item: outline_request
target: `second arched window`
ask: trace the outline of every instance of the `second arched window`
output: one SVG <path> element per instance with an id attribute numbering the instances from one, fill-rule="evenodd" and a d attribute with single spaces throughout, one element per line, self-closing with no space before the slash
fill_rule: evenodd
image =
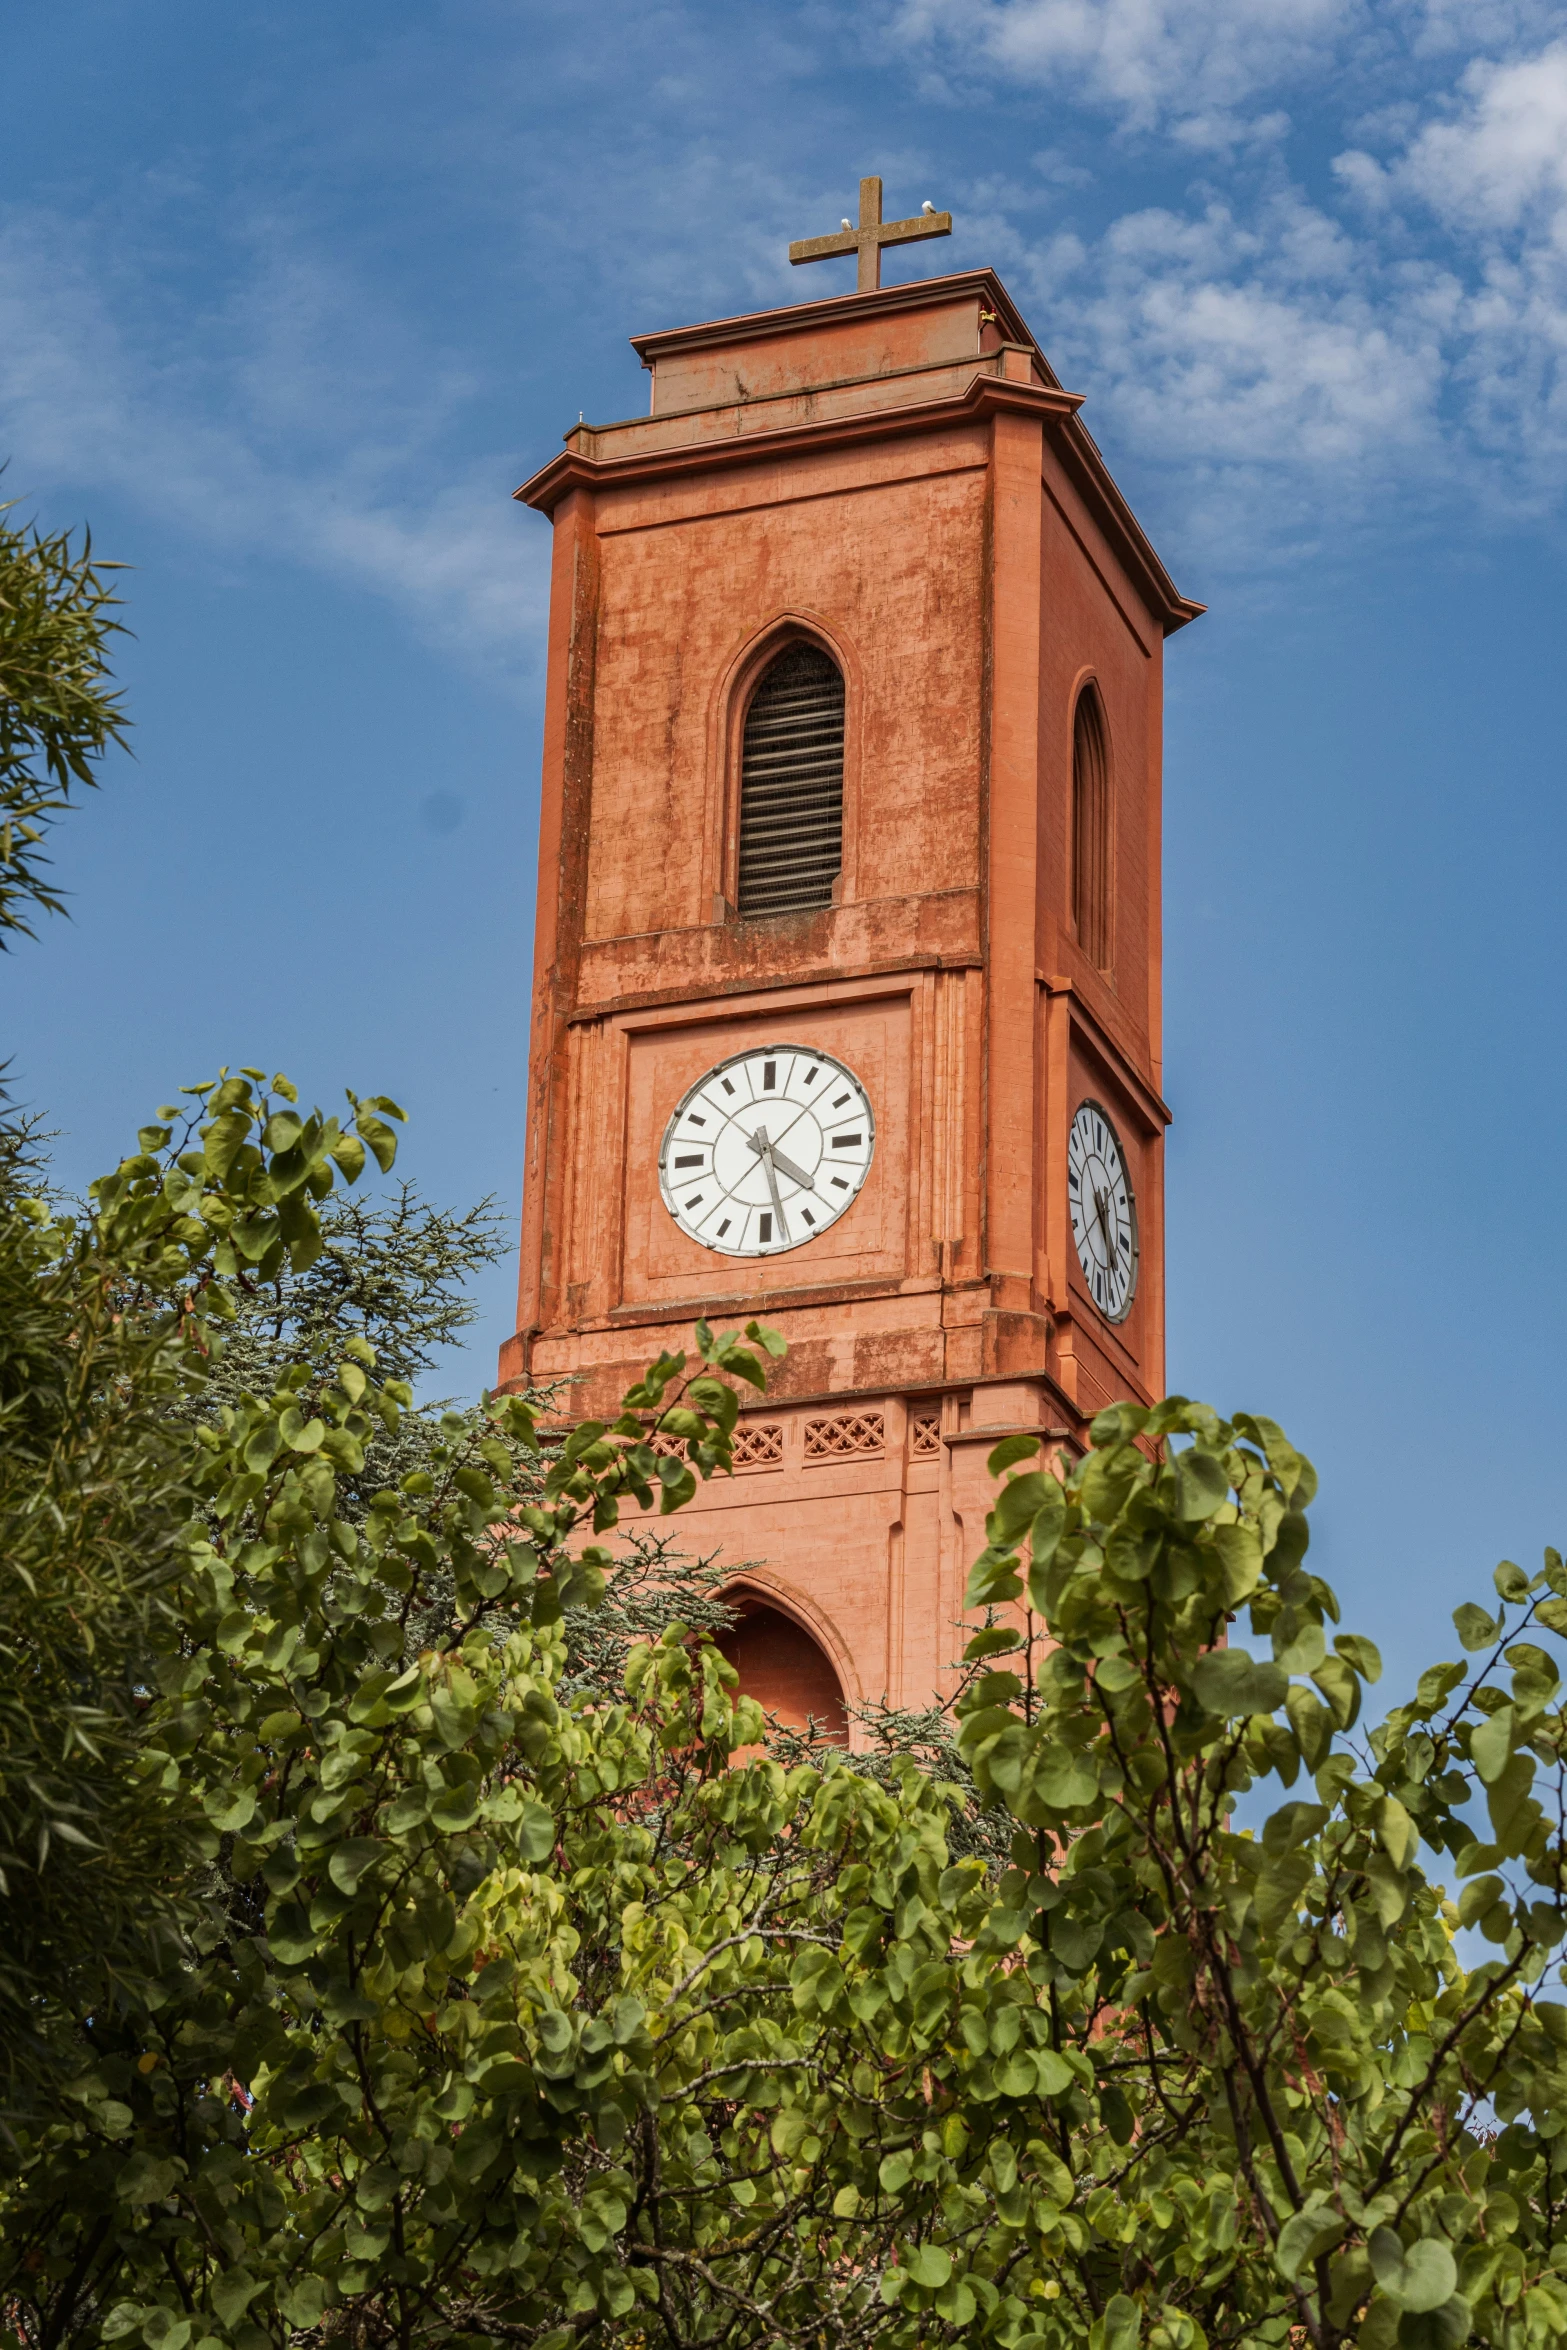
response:
<path id="1" fill-rule="evenodd" d="M 1072 910 L 1078 942 L 1089 961 L 1106 973 L 1112 964 L 1111 805 L 1108 748 L 1103 716 L 1096 689 L 1089 683 L 1078 696 L 1074 721 L 1072 821 Z"/>
<path id="2" fill-rule="evenodd" d="M 766 668 L 747 709 L 742 742 L 737 900 L 742 918 L 805 912 L 829 906 L 841 867 L 845 705 L 844 677 L 832 659 L 814 643 L 790 643 Z"/>

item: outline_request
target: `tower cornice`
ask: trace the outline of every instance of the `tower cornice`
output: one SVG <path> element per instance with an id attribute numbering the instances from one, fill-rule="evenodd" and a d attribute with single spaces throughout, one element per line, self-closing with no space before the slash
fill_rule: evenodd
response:
<path id="1" fill-rule="evenodd" d="M 652 369 L 662 359 L 706 349 L 726 348 L 785 335 L 801 335 L 842 324 L 976 299 L 990 311 L 1010 342 L 1028 344 L 1052 387 L 1059 383 L 998 275 L 986 268 L 809 302 L 783 305 L 771 310 L 632 336 L 628 339 L 645 367 Z"/>
<path id="2" fill-rule="evenodd" d="M 1080 494 L 1166 636 L 1201 615 L 1207 607 L 1181 595 L 1112 476 L 1101 452 L 1077 415 L 1085 397 L 1050 383 L 1013 380 L 1002 372 L 1009 355 L 1006 347 L 972 360 L 973 374 L 961 394 L 793 422 L 781 427 L 636 448 L 608 458 L 593 454 L 593 443 L 603 431 L 626 437 L 634 428 L 575 426 L 567 436 L 567 446 L 513 493 L 517 500 L 548 515 L 574 489 L 602 490 L 771 462 L 798 454 L 818 454 L 975 422 L 1006 412 L 1039 418 Z M 845 302 L 880 303 L 887 295 L 844 297 Z M 838 304 L 800 306 L 827 311 Z M 798 320 L 799 309 L 779 315 Z"/>

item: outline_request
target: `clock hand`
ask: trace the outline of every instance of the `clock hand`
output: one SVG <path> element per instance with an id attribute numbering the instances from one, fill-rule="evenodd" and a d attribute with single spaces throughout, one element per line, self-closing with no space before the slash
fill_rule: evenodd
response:
<path id="1" fill-rule="evenodd" d="M 814 1194 L 815 1188 L 812 1178 L 773 1144 L 768 1144 L 767 1149 L 773 1164 L 787 1177 Z"/>
<path id="2" fill-rule="evenodd" d="M 748 1145 L 759 1157 L 769 1158 L 774 1166 L 787 1177 L 815 1195 L 816 1189 L 813 1179 L 768 1138 L 765 1127 L 759 1127 L 753 1135 L 747 1137 Z"/>
<path id="3" fill-rule="evenodd" d="M 1094 1193 L 1096 1210 L 1107 1253 L 1107 1269 L 1113 1273 L 1117 1270 L 1117 1257 L 1108 1219 L 1104 1194 L 1096 1185 Z"/>
<path id="4" fill-rule="evenodd" d="M 767 1138 L 765 1127 L 759 1127 L 750 1139 L 751 1146 L 761 1158 L 766 1173 L 781 1238 L 787 1241 L 790 1236 L 774 1168 L 772 1147 Z"/>

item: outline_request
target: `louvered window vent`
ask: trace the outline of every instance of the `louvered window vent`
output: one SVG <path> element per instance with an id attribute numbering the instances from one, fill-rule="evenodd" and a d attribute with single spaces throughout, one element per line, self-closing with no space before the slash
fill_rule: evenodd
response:
<path id="1" fill-rule="evenodd" d="M 845 692 L 843 676 L 831 658 L 814 646 L 796 643 L 782 652 L 765 672 L 747 711 L 743 741 L 740 816 L 738 908 L 744 918 L 798 912 L 828 907 L 841 865 Z"/>

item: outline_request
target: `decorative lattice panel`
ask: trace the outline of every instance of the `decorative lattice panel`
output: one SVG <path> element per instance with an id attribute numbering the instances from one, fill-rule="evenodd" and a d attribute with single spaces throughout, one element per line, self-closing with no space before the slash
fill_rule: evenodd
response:
<path id="1" fill-rule="evenodd" d="M 885 1420 L 881 1413 L 863 1413 L 807 1420 L 804 1425 L 804 1452 L 807 1459 L 850 1457 L 880 1453 L 885 1449 Z"/>
<path id="2" fill-rule="evenodd" d="M 736 1467 L 760 1467 L 780 1464 L 783 1457 L 784 1431 L 781 1423 L 743 1423 L 737 1428 L 734 1439 L 734 1462 Z"/>
<path id="3" fill-rule="evenodd" d="M 939 1454 L 941 1447 L 939 1414 L 917 1414 L 912 1419 L 910 1442 L 910 1452 L 916 1456 L 931 1456 Z"/>
<path id="4" fill-rule="evenodd" d="M 783 1459 L 784 1429 L 781 1423 L 742 1423 L 736 1429 L 734 1440 L 734 1463 L 737 1468 L 781 1465 Z M 685 1440 L 667 1433 L 656 1433 L 647 1440 L 654 1453 L 684 1460 L 689 1457 Z"/>

